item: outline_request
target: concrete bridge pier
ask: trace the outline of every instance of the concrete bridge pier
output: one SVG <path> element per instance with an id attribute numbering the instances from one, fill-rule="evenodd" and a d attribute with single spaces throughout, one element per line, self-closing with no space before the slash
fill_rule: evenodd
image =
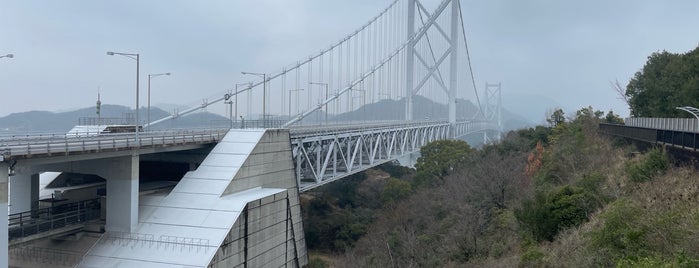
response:
<path id="1" fill-rule="evenodd" d="M 405 167 L 414 168 L 418 158 L 420 157 L 420 153 L 418 152 L 414 153 L 413 153 L 402 156 L 397 159 L 400 165 Z"/>
<path id="2" fill-rule="evenodd" d="M 2 162 L 0 165 L 0 232 L 2 232 L 2 235 L 0 235 L 0 267 L 8 267 L 8 240 L 9 236 L 8 227 L 8 193 L 9 171 L 9 164 Z"/>
<path id="3" fill-rule="evenodd" d="M 10 177 L 9 184 L 10 193 L 9 196 L 9 213 L 12 214 L 30 211 L 38 209 L 39 193 L 39 173 L 32 173 L 16 174 Z"/>
<path id="4" fill-rule="evenodd" d="M 70 167 L 67 171 L 88 174 L 94 174 L 100 176 L 106 180 L 106 184 L 107 202 L 106 206 L 107 216 L 105 229 L 108 231 L 123 232 L 132 232 L 138 223 L 139 183 L 139 155 L 134 154 L 129 156 L 83 161 L 78 161 L 71 163 Z"/>
<path id="5" fill-rule="evenodd" d="M 101 175 L 107 182 L 107 223 L 105 227 L 107 231 L 131 232 L 137 226 L 138 222 L 139 180 L 139 155 L 135 155 L 128 157 L 122 157 L 111 163 L 109 173 Z"/>

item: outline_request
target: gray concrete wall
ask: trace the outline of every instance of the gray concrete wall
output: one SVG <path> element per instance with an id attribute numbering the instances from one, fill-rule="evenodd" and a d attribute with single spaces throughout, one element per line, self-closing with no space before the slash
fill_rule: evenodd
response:
<path id="1" fill-rule="evenodd" d="M 293 226 L 290 216 L 289 202 L 287 193 L 281 193 L 248 203 L 245 211 L 241 214 L 216 254 L 209 267 L 297 267 L 305 264 L 295 255 L 297 250 Z"/>
<path id="2" fill-rule="evenodd" d="M 36 209 L 38 208 L 39 192 L 39 176 L 38 172 L 33 174 L 16 174 L 10 177 L 10 198 L 9 202 L 10 210 L 10 214 L 25 212 Z"/>
<path id="3" fill-rule="evenodd" d="M 9 164 L 0 161 L 0 230 L 2 230 L 2 235 L 0 235 L 0 267 L 8 267 L 8 240 L 9 236 L 8 229 L 8 192 L 9 170 Z"/>
<path id="4" fill-rule="evenodd" d="M 294 234 L 289 237 L 294 237 L 296 246 L 288 250 L 296 250 L 295 254 L 298 258 L 298 262 L 302 267 L 308 263 L 299 200 L 299 195 L 292 157 L 290 138 L 288 129 L 269 129 L 264 134 L 234 178 L 232 182 L 225 191 L 223 195 L 237 192 L 256 187 L 271 188 L 282 188 L 287 190 L 284 201 L 288 196 L 290 220 L 289 228 Z M 280 197 L 268 197 L 267 200 L 263 199 L 259 209 L 260 213 L 272 213 L 269 215 L 277 215 L 263 204 L 276 203 Z M 250 219 L 254 219 L 259 208 L 252 202 L 249 206 Z M 277 211 L 277 213 L 285 213 L 277 216 L 280 221 L 286 222 L 286 212 Z M 275 247 L 268 249 L 273 256 L 282 249 Z M 254 261 L 258 264 L 264 264 L 264 261 Z M 235 267 L 226 265 L 217 267 Z M 280 241 L 284 242 L 284 236 Z M 294 256 L 293 253 L 286 256 Z M 276 227 L 286 229 L 282 227 Z"/>

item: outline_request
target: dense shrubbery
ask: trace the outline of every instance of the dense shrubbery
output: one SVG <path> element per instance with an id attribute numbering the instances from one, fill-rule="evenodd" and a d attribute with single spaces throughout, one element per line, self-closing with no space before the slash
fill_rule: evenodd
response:
<path id="1" fill-rule="evenodd" d="M 358 186 L 367 179 L 365 174 L 359 173 L 346 179 L 324 187 L 323 191 L 314 196 L 303 206 L 305 239 L 310 249 L 322 249 L 329 252 L 340 252 L 352 247 L 359 238 L 366 233 L 366 229 L 373 219 L 373 211 L 368 208 L 379 204 L 378 199 L 369 197 L 365 198 L 358 192 Z"/>
<path id="2" fill-rule="evenodd" d="M 559 190 L 546 193 L 538 193 L 533 200 L 528 200 L 524 202 L 521 209 L 516 210 L 517 218 L 532 235 L 535 240 L 540 241 L 546 240 L 552 241 L 558 232 L 567 228 L 578 226 L 588 219 L 589 214 L 601 205 L 591 192 L 582 188 L 570 186 L 563 186 Z"/>
<path id="3" fill-rule="evenodd" d="M 639 158 L 639 161 L 631 162 L 627 165 L 626 171 L 632 181 L 639 182 L 650 180 L 655 177 L 661 175 L 668 169 L 668 159 L 665 151 L 659 148 L 654 148 Z"/>

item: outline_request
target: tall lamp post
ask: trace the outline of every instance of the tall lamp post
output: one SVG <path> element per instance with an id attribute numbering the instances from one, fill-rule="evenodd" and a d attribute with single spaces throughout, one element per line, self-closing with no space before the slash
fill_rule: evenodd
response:
<path id="1" fill-rule="evenodd" d="M 238 99 L 239 89 L 238 91 L 239 86 L 242 86 L 247 85 L 249 89 L 247 90 L 251 90 L 252 86 L 252 83 L 250 82 L 248 83 L 239 83 L 235 85 L 236 94 L 235 95 L 235 116 L 233 117 L 237 122 L 238 115 L 237 111 L 238 103 Z M 246 104 L 249 105 L 251 104 Z"/>
<path id="2" fill-rule="evenodd" d="M 290 89 L 289 92 L 289 117 L 291 120 L 291 94 L 294 92 L 296 92 L 297 96 L 297 101 L 296 106 L 298 110 L 298 97 L 299 91 L 303 91 L 305 89 L 301 88 L 298 88 L 300 89 Z"/>
<path id="3" fill-rule="evenodd" d="M 168 76 L 172 74 L 169 72 L 166 73 L 153 74 L 149 74 L 148 77 L 148 102 L 147 119 L 148 125 L 146 126 L 150 126 L 151 120 L 150 122 L 151 103 L 151 80 L 154 76 L 155 77 L 166 75 Z"/>
<path id="4" fill-rule="evenodd" d="M 111 56 L 115 55 L 119 55 L 133 59 L 136 61 L 136 122 L 135 126 L 136 128 L 135 135 L 137 142 L 138 146 L 140 147 L 141 142 L 140 144 L 139 133 L 140 131 L 139 126 L 139 61 L 140 57 L 138 53 L 135 54 L 131 53 L 124 53 L 108 51 L 107 50 L 106 54 Z"/>
<path id="5" fill-rule="evenodd" d="M 8 54 L 4 55 L 0 55 L 0 58 L 13 58 L 14 56 L 14 54 Z"/>
<path id="6" fill-rule="evenodd" d="M 224 97 L 224 104 L 228 104 L 229 106 L 229 113 L 230 129 L 234 128 L 233 127 L 233 111 L 232 113 L 233 108 L 232 106 L 233 102 L 234 101 L 230 100 L 231 94 L 229 89 L 229 93 L 225 94 Z"/>
<path id="7" fill-rule="evenodd" d="M 260 77 L 262 77 L 263 81 L 263 100 L 262 113 L 263 127 L 265 128 L 267 127 L 266 120 L 266 81 L 267 83 L 266 74 L 264 73 L 242 72 L 241 72 L 241 74 L 246 75 L 254 75 Z"/>
<path id="8" fill-rule="evenodd" d="M 309 82 L 309 84 L 314 85 L 320 85 L 325 87 L 325 99 L 329 98 L 328 97 L 328 83 L 316 82 Z M 328 114 L 327 103 L 325 106 L 325 125 L 327 125 L 327 118 Z"/>

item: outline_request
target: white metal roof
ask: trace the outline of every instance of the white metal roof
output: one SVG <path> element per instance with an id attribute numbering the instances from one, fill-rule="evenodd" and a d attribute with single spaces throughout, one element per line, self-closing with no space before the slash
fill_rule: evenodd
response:
<path id="1" fill-rule="evenodd" d="M 76 137 L 80 137 L 98 135 L 104 131 L 105 131 L 108 126 L 109 125 L 77 125 L 79 126 L 74 126 L 72 129 L 67 132 L 66 136 L 71 137 L 71 136 Z"/>

